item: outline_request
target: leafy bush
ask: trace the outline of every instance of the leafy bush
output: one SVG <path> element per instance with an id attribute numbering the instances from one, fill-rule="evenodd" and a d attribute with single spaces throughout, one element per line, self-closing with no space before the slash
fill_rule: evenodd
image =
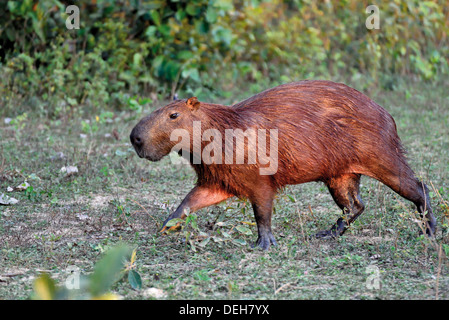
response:
<path id="1" fill-rule="evenodd" d="M 54 0 L 4 1 L 0 3 L 0 71 L 3 75 L 0 81 L 0 104 L 3 111 L 19 113 L 34 109 L 46 115 L 58 117 L 79 112 L 78 105 L 86 105 L 91 109 L 117 108 L 127 109 L 129 98 L 140 95 L 163 98 L 172 96 L 179 91 L 209 99 L 211 95 L 228 96 L 230 92 L 248 83 L 266 84 L 314 77 L 362 74 L 375 82 L 387 74 L 415 75 L 424 80 L 437 80 L 448 73 L 449 44 L 446 36 L 449 31 L 448 8 L 443 0 L 424 1 L 414 0 L 394 0 L 380 5 L 380 30 L 368 30 L 365 26 L 367 1 L 346 0 L 317 2 L 312 0 L 234 1 L 227 0 L 161 1 L 141 1 L 83 0 L 76 2 L 80 9 L 80 29 L 67 30 L 65 23 L 68 16 L 64 10 L 71 2 Z"/>

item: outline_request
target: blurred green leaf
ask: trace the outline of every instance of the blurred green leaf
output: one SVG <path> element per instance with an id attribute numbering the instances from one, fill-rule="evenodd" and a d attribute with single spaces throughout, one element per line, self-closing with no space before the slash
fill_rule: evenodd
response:
<path id="1" fill-rule="evenodd" d="M 186 10 L 186 13 L 192 16 L 198 16 L 201 11 L 201 7 L 197 6 L 196 3 L 192 2 L 188 3 L 185 10 Z"/>
<path id="2" fill-rule="evenodd" d="M 162 25 L 161 24 L 161 20 L 159 12 L 156 10 L 151 10 L 150 13 L 150 15 L 154 23 L 158 26 Z"/>
<path id="3" fill-rule="evenodd" d="M 34 281 L 34 299 L 41 300 L 52 300 L 55 298 L 56 294 L 56 286 L 55 282 L 48 274 L 44 273 L 38 278 Z"/>
<path id="4" fill-rule="evenodd" d="M 108 250 L 102 259 L 95 265 L 94 270 L 90 277 L 89 290 L 92 296 L 99 296 L 107 292 L 111 286 L 123 276 L 122 271 L 125 265 L 126 259 L 132 254 L 132 249 L 126 245 L 122 244 Z"/>
<path id="5" fill-rule="evenodd" d="M 245 235 L 252 235 L 252 231 L 248 228 L 244 226 L 237 226 L 236 229 L 241 233 Z"/>

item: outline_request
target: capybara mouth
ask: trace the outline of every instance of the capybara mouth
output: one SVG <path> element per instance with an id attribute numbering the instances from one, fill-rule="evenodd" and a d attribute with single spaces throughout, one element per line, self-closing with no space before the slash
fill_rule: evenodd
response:
<path id="1" fill-rule="evenodd" d="M 143 158 L 152 162 L 155 162 L 159 161 L 162 157 L 156 156 L 149 154 L 146 153 L 145 150 L 141 149 L 139 149 L 135 147 L 136 148 L 134 148 L 136 152 L 139 157 L 139 158 Z"/>
<path id="2" fill-rule="evenodd" d="M 148 156 L 145 156 L 145 159 L 150 160 L 148 161 L 154 162 L 158 161 L 161 159 L 156 159 L 152 157 Z"/>
<path id="3" fill-rule="evenodd" d="M 135 147 L 134 148 L 136 152 L 140 159 L 141 158 L 146 158 L 144 153 L 143 151 L 138 149 Z"/>
<path id="4" fill-rule="evenodd" d="M 144 158 L 152 162 L 156 162 L 162 159 L 163 156 L 156 156 L 149 154 L 145 154 L 147 153 L 143 152 L 142 156 L 138 155 L 142 158 Z"/>

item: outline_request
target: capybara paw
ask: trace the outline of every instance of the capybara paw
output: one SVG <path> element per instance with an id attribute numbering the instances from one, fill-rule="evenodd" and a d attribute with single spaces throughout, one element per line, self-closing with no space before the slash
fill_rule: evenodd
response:
<path id="1" fill-rule="evenodd" d="M 269 249 L 271 244 L 275 246 L 277 246 L 277 244 L 275 240 L 273 235 L 270 232 L 269 234 L 261 236 L 259 236 L 255 244 L 252 246 L 253 248 L 258 247 L 264 250 L 268 250 Z"/>
<path id="2" fill-rule="evenodd" d="M 426 234 L 429 238 L 433 238 L 435 235 L 436 229 L 434 225 L 429 225 L 429 223 L 426 223 Z M 423 234 L 423 231 L 421 230 L 419 230 L 419 235 Z"/>
<path id="3" fill-rule="evenodd" d="M 336 234 L 335 230 L 322 230 L 315 234 L 315 238 L 322 239 L 333 239 L 337 238 L 338 235 Z"/>
<path id="4" fill-rule="evenodd" d="M 178 222 L 176 225 L 169 227 L 166 226 L 166 224 L 165 222 L 161 230 L 160 229 L 160 233 L 162 233 L 172 231 L 178 230 L 181 226 L 180 222 L 179 224 Z"/>

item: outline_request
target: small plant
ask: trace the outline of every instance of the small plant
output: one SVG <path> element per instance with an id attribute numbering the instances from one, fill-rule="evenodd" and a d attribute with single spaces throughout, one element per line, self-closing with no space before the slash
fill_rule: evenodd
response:
<path id="1" fill-rule="evenodd" d="M 93 273 L 87 276 L 76 273 L 69 276 L 66 280 L 64 285 L 58 285 L 46 272 L 34 281 L 34 291 L 31 298 L 38 300 L 59 300 L 73 299 L 110 300 L 115 300 L 120 298 L 118 295 L 110 292 L 110 288 L 127 274 L 129 283 L 133 289 L 141 289 L 142 285 L 142 281 L 140 276 L 136 270 L 136 251 L 125 245 L 119 245 L 110 249 L 100 261 L 95 265 Z"/>

